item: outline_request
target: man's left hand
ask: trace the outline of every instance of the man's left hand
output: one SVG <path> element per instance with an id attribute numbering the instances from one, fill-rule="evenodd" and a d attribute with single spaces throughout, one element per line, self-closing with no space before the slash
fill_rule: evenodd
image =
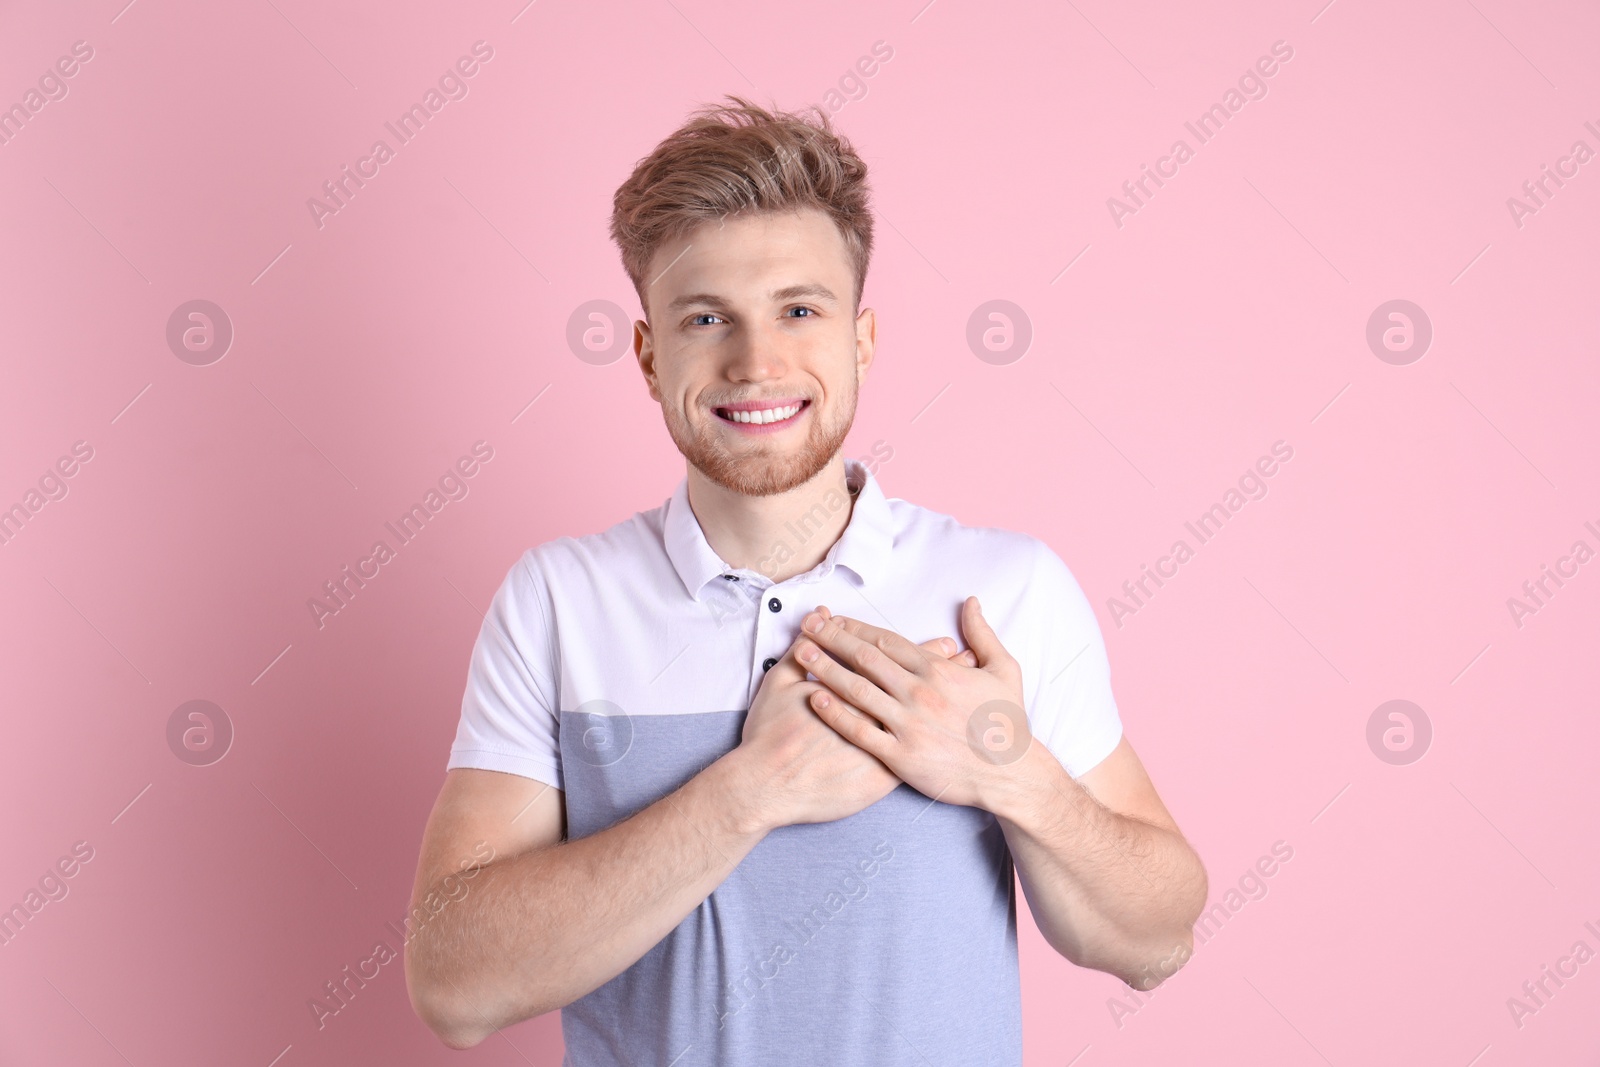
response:
<path id="1" fill-rule="evenodd" d="M 982 807 L 1008 783 L 1008 767 L 1022 758 L 1032 744 L 1023 699 L 1020 667 L 983 617 L 977 597 L 967 597 L 959 620 L 969 650 L 949 660 L 924 649 L 897 633 L 819 608 L 801 623 L 808 639 L 801 642 L 798 654 L 803 666 L 827 688 L 812 695 L 812 709 L 844 738 L 878 758 L 903 781 L 930 798 L 954 804 Z"/>

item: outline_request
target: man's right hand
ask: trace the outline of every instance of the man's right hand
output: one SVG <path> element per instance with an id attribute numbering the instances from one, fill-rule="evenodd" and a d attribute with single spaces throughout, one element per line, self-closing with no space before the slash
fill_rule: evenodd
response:
<path id="1" fill-rule="evenodd" d="M 845 740 L 809 706 L 810 694 L 826 687 L 807 678 L 806 668 L 795 658 L 800 636 L 766 674 L 744 722 L 741 744 L 730 755 L 744 760 L 752 799 L 764 828 L 803 823 L 829 822 L 854 814 L 880 800 L 902 782 L 875 757 Z M 922 649 L 954 659 L 966 656 L 951 638 L 935 638 L 921 644 Z M 828 708 L 828 714 L 863 714 L 836 697 Z"/>

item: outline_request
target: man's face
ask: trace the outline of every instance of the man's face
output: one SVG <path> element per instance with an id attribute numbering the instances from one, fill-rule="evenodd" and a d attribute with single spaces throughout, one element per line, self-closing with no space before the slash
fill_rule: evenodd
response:
<path id="1" fill-rule="evenodd" d="M 796 213 L 756 215 L 707 223 L 657 250 L 647 277 L 646 314 L 655 321 L 635 323 L 635 347 L 652 397 L 661 403 L 668 432 L 686 459 L 712 482 L 742 495 L 763 496 L 786 492 L 809 481 L 837 455 L 853 421 L 858 391 L 874 353 L 875 319 L 870 308 L 853 315 L 854 278 L 842 234 L 821 210 L 807 209 Z"/>

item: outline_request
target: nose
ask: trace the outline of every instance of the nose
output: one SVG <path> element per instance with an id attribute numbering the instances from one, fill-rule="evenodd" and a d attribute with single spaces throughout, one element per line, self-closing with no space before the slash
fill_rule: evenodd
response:
<path id="1" fill-rule="evenodd" d="M 727 377 L 732 381 L 756 383 L 784 377 L 789 370 L 783 353 L 781 340 L 758 329 L 746 329 L 729 339 L 726 368 Z"/>

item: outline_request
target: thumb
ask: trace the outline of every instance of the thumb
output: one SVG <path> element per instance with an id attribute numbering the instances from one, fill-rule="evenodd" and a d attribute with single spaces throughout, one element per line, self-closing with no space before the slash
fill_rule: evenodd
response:
<path id="1" fill-rule="evenodd" d="M 970 649 L 976 654 L 977 666 L 982 669 L 987 669 L 1008 656 L 997 635 L 982 614 L 981 606 L 976 596 L 969 596 L 962 606 L 961 621 L 963 633 Z"/>

